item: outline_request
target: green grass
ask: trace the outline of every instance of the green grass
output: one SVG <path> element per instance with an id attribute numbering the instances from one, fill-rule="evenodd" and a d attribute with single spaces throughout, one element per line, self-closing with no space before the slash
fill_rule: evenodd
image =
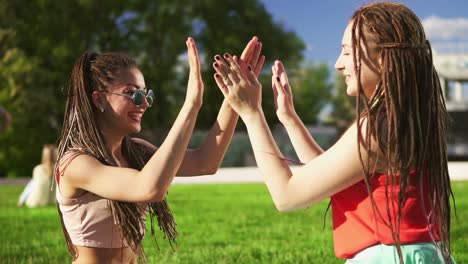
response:
<path id="1" fill-rule="evenodd" d="M 166 240 L 162 239 L 159 233 L 157 240 L 161 249 L 157 250 L 156 244 L 148 234 L 144 244 L 150 263 L 341 263 L 345 261 L 334 257 L 330 213 L 327 217 L 327 227 L 323 228 L 324 213 L 328 202 L 323 202 L 306 210 L 283 214 L 276 211 L 264 184 L 244 184 L 224 185 L 176 185 L 171 188 L 169 198 L 171 207 L 177 220 L 179 235 L 178 241 L 179 247 L 176 253 L 172 252 Z M 71 259 L 68 254 L 55 207 L 32 209 L 16 207 L 16 200 L 22 190 L 22 186 L 0 186 L 0 263 L 70 263 Z M 458 263 L 468 263 L 468 221 L 464 221 L 468 216 L 468 182 L 453 182 L 459 222 L 454 221 L 452 228 L 452 248 L 453 254 Z"/>

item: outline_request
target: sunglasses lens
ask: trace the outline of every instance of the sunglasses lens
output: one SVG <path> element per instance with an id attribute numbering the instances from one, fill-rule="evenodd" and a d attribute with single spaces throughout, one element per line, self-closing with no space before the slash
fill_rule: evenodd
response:
<path id="1" fill-rule="evenodd" d="M 143 103 L 145 96 L 143 91 L 139 90 L 137 90 L 133 96 L 133 103 L 138 106 L 139 105 L 141 105 Z"/>
<path id="2" fill-rule="evenodd" d="M 154 101 L 154 94 L 152 90 L 149 90 L 146 96 L 147 101 L 149 105 L 149 107 L 151 107 Z"/>

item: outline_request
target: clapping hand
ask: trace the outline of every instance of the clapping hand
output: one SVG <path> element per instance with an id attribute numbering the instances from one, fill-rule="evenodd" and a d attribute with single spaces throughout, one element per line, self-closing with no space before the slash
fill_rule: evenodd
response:
<path id="1" fill-rule="evenodd" d="M 291 120 L 296 114 L 293 101 L 293 97 L 287 74 L 281 61 L 276 60 L 272 68 L 272 87 L 277 116 L 280 122 L 284 124 Z"/>
<path id="2" fill-rule="evenodd" d="M 236 112 L 242 117 L 243 114 L 258 110 L 261 106 L 261 84 L 258 82 L 257 77 L 261 71 L 266 57 L 260 55 L 262 44 L 257 37 L 253 37 L 249 42 L 243 52 L 240 59 L 236 56 L 232 56 L 226 52 L 224 55 L 224 59 L 219 55 L 215 55 L 215 61 L 213 64 L 215 71 L 215 81 L 225 97 Z"/>
<path id="3" fill-rule="evenodd" d="M 186 100 L 185 102 L 193 106 L 200 108 L 202 104 L 203 99 L 203 95 L 204 85 L 202 80 L 200 66 L 200 62 L 196 45 L 194 39 L 191 37 L 189 37 L 186 42 L 188 53 L 188 60 L 190 69 L 189 74 L 189 78 L 187 87 Z"/>

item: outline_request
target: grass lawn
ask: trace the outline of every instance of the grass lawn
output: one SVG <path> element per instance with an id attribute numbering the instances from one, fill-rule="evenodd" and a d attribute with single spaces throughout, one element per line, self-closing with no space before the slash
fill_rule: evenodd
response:
<path id="1" fill-rule="evenodd" d="M 165 239 L 158 235 L 159 251 L 150 235 L 143 241 L 150 263 L 341 263 L 345 261 L 334 257 L 331 224 L 331 210 L 327 216 L 325 229 L 323 225 L 324 215 L 328 200 L 306 210 L 283 214 L 276 211 L 265 186 L 260 184 L 225 184 L 221 185 L 176 185 L 171 187 L 169 201 L 177 221 L 179 234 L 177 252 L 173 253 Z M 70 263 L 71 259 L 68 254 L 55 207 L 32 209 L 16 207 L 16 201 L 22 190 L 22 186 L 0 186 L 0 263 Z M 452 226 L 452 248 L 453 254 L 458 263 L 468 263 L 468 221 L 464 220 L 468 217 L 468 182 L 453 182 L 457 207 L 458 223 L 454 220 Z"/>

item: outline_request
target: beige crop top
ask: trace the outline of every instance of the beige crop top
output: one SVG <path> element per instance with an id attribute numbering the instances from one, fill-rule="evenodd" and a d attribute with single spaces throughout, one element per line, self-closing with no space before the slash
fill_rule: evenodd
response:
<path id="1" fill-rule="evenodd" d="M 64 225 L 68 233 L 73 244 L 79 246 L 102 248 L 119 248 L 128 246 L 127 241 L 123 241 L 122 236 L 117 223 L 116 224 L 108 207 L 108 199 L 103 198 L 93 193 L 89 192 L 78 198 L 67 198 L 62 196 L 59 187 L 56 187 L 56 196 L 63 219 Z M 142 214 L 143 227 L 146 219 L 146 214 Z M 56 182 L 58 186 L 59 179 L 57 176 Z"/>

